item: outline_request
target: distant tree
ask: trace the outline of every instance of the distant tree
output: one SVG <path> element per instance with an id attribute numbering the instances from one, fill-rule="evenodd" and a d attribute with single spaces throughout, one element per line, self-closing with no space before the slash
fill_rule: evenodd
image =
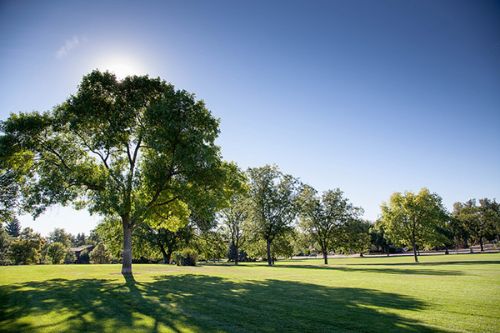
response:
<path id="1" fill-rule="evenodd" d="M 132 274 L 132 231 L 137 223 L 150 221 L 151 216 L 169 211 L 171 202 L 182 201 L 190 206 L 200 203 L 207 188 L 219 188 L 221 159 L 220 150 L 214 142 L 219 132 L 218 122 L 206 108 L 202 101 L 197 101 L 193 95 L 183 90 L 175 90 L 173 86 L 159 79 L 153 79 L 146 76 L 132 76 L 119 81 L 112 73 L 94 71 L 84 77 L 77 92 L 50 112 L 42 113 L 37 112 L 14 114 L 1 124 L 0 155 L 9 157 L 25 153 L 29 156 L 29 172 L 24 173 L 22 192 L 24 210 L 29 211 L 36 217 L 49 206 L 57 203 L 74 204 L 76 208 L 88 207 L 90 211 L 109 217 L 117 218 L 122 228 L 123 238 L 123 251 L 122 274 Z M 10 163 L 7 169 L 18 173 L 20 164 Z"/>
<path id="2" fill-rule="evenodd" d="M 49 233 L 48 240 L 51 243 L 59 243 L 63 244 L 65 248 L 68 248 L 72 246 L 74 239 L 73 235 L 70 235 L 72 234 L 66 232 L 63 228 L 56 228 L 51 232 Z"/>
<path id="3" fill-rule="evenodd" d="M 0 265 L 8 265 L 12 263 L 10 257 L 10 249 L 11 237 L 4 229 L 0 224 Z"/>
<path id="4" fill-rule="evenodd" d="M 209 261 L 209 260 L 218 261 L 225 256 L 226 252 L 226 243 L 224 239 L 220 230 L 211 230 L 207 231 L 201 231 L 196 234 L 191 243 L 192 246 L 200 256 L 200 260 L 204 260 Z"/>
<path id="5" fill-rule="evenodd" d="M 406 192 L 403 194 L 398 192 L 393 194 L 388 203 L 382 204 L 382 218 L 384 229 L 391 240 L 402 245 L 407 245 L 413 248 L 415 262 L 418 262 L 417 249 L 429 245 L 436 245 L 436 241 L 439 239 L 438 226 L 442 226 L 448 218 L 446 211 L 442 204 L 442 200 L 436 193 L 430 193 L 428 189 L 424 188 L 418 193 Z"/>
<path id="6" fill-rule="evenodd" d="M 356 244 L 356 236 L 342 238 L 343 228 L 347 222 L 353 220 L 360 214 L 361 210 L 353 206 L 349 203 L 348 199 L 343 196 L 343 192 L 339 189 L 331 190 L 327 191 L 320 197 L 312 187 L 305 185 L 300 195 L 301 211 L 301 225 L 302 229 L 309 233 L 318 245 L 323 256 L 324 264 L 328 264 L 328 253 L 333 250 L 335 245 L 342 247 L 348 246 L 344 242 L 350 241 L 352 245 Z M 357 232 L 353 221 L 353 227 L 349 231 L 353 233 Z"/>
<path id="7" fill-rule="evenodd" d="M 369 251 L 371 243 L 370 235 L 369 230 L 370 232 L 371 222 L 363 220 L 359 218 L 349 218 L 342 228 L 342 237 L 343 241 L 340 247 L 344 253 L 358 253 L 362 256 Z"/>
<path id="8" fill-rule="evenodd" d="M 249 188 L 251 216 L 253 231 L 266 241 L 267 256 L 268 266 L 273 265 L 272 243 L 279 236 L 287 232 L 291 227 L 295 220 L 298 213 L 297 197 L 299 192 L 299 181 L 290 175 L 284 174 L 275 166 L 265 165 L 267 166 L 248 169 L 249 181 L 250 179 Z"/>
<path id="9" fill-rule="evenodd" d="M 376 251 L 380 251 L 389 255 L 391 246 L 392 245 L 388 239 L 385 233 L 384 226 L 381 220 L 377 220 L 370 228 L 370 232 L 371 242 L 372 246 L 374 247 Z"/>
<path id="10" fill-rule="evenodd" d="M 75 237 L 74 242 L 74 246 L 78 247 L 79 246 L 85 245 L 87 244 L 87 240 L 86 237 L 84 233 L 78 233 Z"/>
<path id="11" fill-rule="evenodd" d="M 488 238 L 497 238 L 500 227 L 500 204 L 493 200 L 485 198 L 479 200 L 479 206 L 474 198 L 464 203 L 455 203 L 454 208 L 454 218 L 459 221 L 468 234 L 472 239 L 480 244 L 481 251 L 484 251 L 484 240 Z"/>
<path id="12" fill-rule="evenodd" d="M 6 232 L 11 236 L 13 237 L 17 237 L 20 235 L 21 231 L 21 225 L 19 221 L 16 217 L 13 217 L 10 221 L 6 223 L 5 228 Z"/>
<path id="13" fill-rule="evenodd" d="M 107 264 L 111 262 L 111 255 L 104 244 L 100 243 L 89 253 L 90 261 L 91 263 L 98 264 Z"/>
<path id="14" fill-rule="evenodd" d="M 67 249 L 66 254 L 65 252 L 64 263 L 67 264 L 71 264 L 75 263 L 77 258 L 76 257 L 75 253 L 70 249 Z"/>
<path id="15" fill-rule="evenodd" d="M 40 258 L 41 252 L 42 247 L 45 241 L 40 235 L 39 233 L 35 233 L 32 228 L 24 228 L 19 237 L 12 242 L 10 246 L 10 250 L 11 260 L 16 264 L 33 264 L 38 262 Z"/>
<path id="16" fill-rule="evenodd" d="M 62 263 L 66 255 L 68 249 L 66 245 L 64 243 L 58 242 L 53 242 L 51 243 L 50 243 L 47 249 L 47 255 L 50 259 L 52 264 L 58 264 Z"/>
<path id="17" fill-rule="evenodd" d="M 250 199 L 248 196 L 248 185 L 246 175 L 236 168 L 230 173 L 227 189 L 228 204 L 226 208 L 222 209 L 219 214 L 222 225 L 222 230 L 229 241 L 229 259 L 234 261 L 235 265 L 238 265 L 241 247 L 244 243 L 245 239 L 244 235 L 245 223 L 247 223 L 250 217 Z"/>
<path id="18" fill-rule="evenodd" d="M 169 229 L 163 228 L 158 229 L 156 235 L 156 239 L 161 252 L 163 257 L 163 262 L 168 265 L 172 259 L 172 254 L 176 251 L 187 245 L 193 236 L 193 231 L 191 225 L 188 225 L 171 232 Z"/>

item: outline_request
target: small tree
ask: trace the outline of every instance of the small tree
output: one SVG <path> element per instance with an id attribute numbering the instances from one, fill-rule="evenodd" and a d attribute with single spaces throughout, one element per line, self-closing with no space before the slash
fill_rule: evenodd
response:
<path id="1" fill-rule="evenodd" d="M 299 181 L 290 175 L 284 174 L 275 166 L 268 165 L 258 168 L 252 168 L 248 170 L 250 182 L 250 191 L 249 189 L 252 227 L 253 231 L 266 241 L 267 256 L 268 266 L 273 265 L 272 244 L 275 238 L 287 232 L 296 218 L 298 211 L 297 198 L 299 191 Z"/>
<path id="2" fill-rule="evenodd" d="M 58 242 L 53 242 L 48 246 L 47 251 L 47 255 L 50 259 L 52 264 L 58 264 L 62 263 L 66 255 L 68 249 L 67 248 L 64 243 Z"/>
<path id="3" fill-rule="evenodd" d="M 21 225 L 19 221 L 16 217 L 14 217 L 6 224 L 5 229 L 8 234 L 13 237 L 17 237 L 20 235 L 21 231 Z"/>
<path id="4" fill-rule="evenodd" d="M 442 200 L 436 193 L 430 193 L 428 189 L 422 188 L 419 193 L 415 194 L 411 192 L 399 193 L 394 193 L 391 197 L 389 202 L 382 205 L 382 218 L 384 229 L 391 240 L 402 245 L 407 245 L 413 248 L 415 262 L 418 262 L 417 249 L 430 244 L 435 245 L 440 237 L 438 230 L 438 226 L 443 226 L 448 217 L 446 211 L 442 204 Z"/>
<path id="5" fill-rule="evenodd" d="M 104 244 L 100 243 L 89 253 L 90 261 L 91 263 L 96 264 L 107 264 L 111 262 L 111 255 Z"/>

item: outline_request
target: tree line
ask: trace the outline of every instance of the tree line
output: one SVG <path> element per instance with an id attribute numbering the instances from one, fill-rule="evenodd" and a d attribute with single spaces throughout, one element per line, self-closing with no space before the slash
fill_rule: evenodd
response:
<path id="1" fill-rule="evenodd" d="M 11 220 L 21 211 L 37 217 L 53 204 L 71 205 L 105 217 L 95 231 L 104 247 L 113 256 L 122 258 L 122 274 L 131 274 L 133 258 L 153 259 L 160 253 L 164 262 L 170 262 L 174 253 L 178 261 L 193 262 L 192 257 L 198 255 L 204 260 L 221 258 L 228 253 L 233 261 L 263 258 L 271 265 L 278 256 L 288 256 L 299 251 L 319 251 L 327 264 L 328 253 L 366 253 L 374 243 L 383 248 L 406 246 L 412 247 L 417 261 L 418 250 L 436 247 L 449 247 L 462 241 L 464 245 L 498 239 L 499 207 L 495 200 L 484 199 L 455 205 L 453 214 L 447 214 L 439 196 L 424 189 L 417 193 L 396 193 L 382 206 L 381 219 L 373 224 L 362 219 L 362 209 L 351 204 L 339 188 L 321 193 L 271 165 L 241 171 L 235 163 L 224 161 L 215 142 L 219 132 L 219 122 L 195 96 L 160 79 L 134 75 L 120 81 L 110 72 L 94 71 L 83 77 L 76 93 L 50 111 L 12 114 L 0 124 L 0 187 L 0 216 L 3 225 Z M 22 240 L 37 238 L 26 235 Z"/>

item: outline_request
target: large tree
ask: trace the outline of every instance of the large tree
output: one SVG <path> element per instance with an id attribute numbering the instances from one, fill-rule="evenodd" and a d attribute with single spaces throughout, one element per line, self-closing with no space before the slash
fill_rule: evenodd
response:
<path id="1" fill-rule="evenodd" d="M 415 262 L 418 262 L 417 249 L 427 246 L 436 246 L 440 240 L 439 227 L 444 225 L 448 217 L 447 213 L 442 203 L 442 198 L 423 187 L 418 194 L 410 192 L 401 193 L 397 192 L 392 195 L 388 203 L 382 204 L 382 222 L 385 230 L 389 238 L 395 243 L 412 247 L 414 255 Z"/>
<path id="2" fill-rule="evenodd" d="M 319 246 L 324 260 L 324 264 L 328 264 L 328 253 L 333 250 L 335 245 L 342 247 L 341 241 L 345 241 L 342 236 L 344 226 L 350 221 L 358 217 L 362 211 L 358 208 L 353 206 L 348 199 L 344 197 L 343 193 L 340 189 L 330 190 L 323 193 L 320 197 L 316 190 L 306 184 L 301 192 L 300 198 L 301 208 L 301 228 L 305 230 Z"/>
<path id="3" fill-rule="evenodd" d="M 219 149 L 214 143 L 219 131 L 218 122 L 206 108 L 202 101 L 197 101 L 193 95 L 183 90 L 175 90 L 173 86 L 159 79 L 153 79 L 146 76 L 134 76 L 119 80 L 112 73 L 95 71 L 84 77 L 76 93 L 52 111 L 14 114 L 1 124 L 0 157 L 12 156 L 23 153 L 30 155 L 31 169 L 25 174 L 22 189 L 24 207 L 36 217 L 49 206 L 58 203 L 65 205 L 72 203 L 78 208 L 87 206 L 90 212 L 119 218 L 123 234 L 122 274 L 132 273 L 132 230 L 138 222 L 162 223 L 152 216 L 168 213 L 172 204 L 189 206 L 193 202 L 200 202 L 205 189 L 216 185 L 220 180 L 221 159 Z"/>
<path id="4" fill-rule="evenodd" d="M 273 256 L 271 252 L 273 241 L 279 236 L 287 232 L 296 218 L 298 211 L 297 197 L 299 192 L 300 184 L 298 180 L 290 175 L 282 173 L 276 166 L 268 165 L 261 167 L 248 169 L 249 181 L 249 192 L 251 203 L 253 231 L 257 233 L 266 243 L 268 266 L 273 265 Z"/>

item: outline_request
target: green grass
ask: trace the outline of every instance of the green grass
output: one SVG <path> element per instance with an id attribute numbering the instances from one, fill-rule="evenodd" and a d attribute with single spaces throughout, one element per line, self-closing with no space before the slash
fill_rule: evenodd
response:
<path id="1" fill-rule="evenodd" d="M 319 260 L 299 260 L 278 262 L 274 268 L 259 263 L 243 264 L 237 267 L 222 265 L 208 265 L 196 267 L 180 267 L 160 265 L 134 265 L 134 278 L 124 279 L 119 273 L 120 265 L 77 265 L 0 267 L 0 331 L 25 332 L 103 331 L 108 332 L 236 332 L 240 331 L 263 332 L 285 331 L 312 332 L 500 332 L 500 254 L 475 254 L 421 257 L 421 264 L 413 264 L 411 257 L 333 259 L 329 266 L 323 266 Z"/>

